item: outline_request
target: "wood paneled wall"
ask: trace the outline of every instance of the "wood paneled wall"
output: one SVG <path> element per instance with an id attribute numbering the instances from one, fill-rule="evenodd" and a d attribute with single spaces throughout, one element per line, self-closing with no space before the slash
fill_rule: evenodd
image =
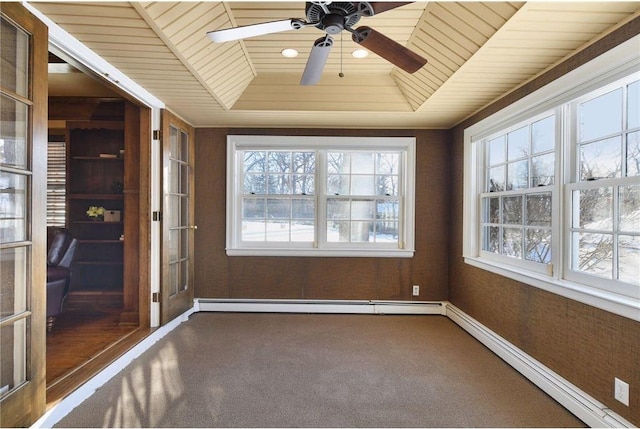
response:
<path id="1" fill-rule="evenodd" d="M 416 300 L 448 300 L 448 285 L 449 175 L 449 133 L 445 131 L 405 130 L 326 130 L 292 129 L 207 129 L 196 129 L 196 200 L 195 219 L 198 226 L 195 242 L 195 296 L 211 298 L 377 300 L 412 300 L 411 291 L 413 284 L 420 285 L 420 295 Z M 416 251 L 413 258 L 326 258 L 304 257 L 228 257 L 225 252 L 226 156 L 226 139 L 228 134 L 312 135 L 335 136 L 415 136 L 417 140 L 416 182 Z"/>
<path id="2" fill-rule="evenodd" d="M 484 110 L 455 129 L 453 135 L 451 175 L 451 223 L 449 270 L 449 285 L 451 302 L 503 337 L 636 425 L 640 425 L 640 323 L 467 265 L 462 260 L 463 180 L 463 133 L 464 129 L 621 43 L 640 32 L 640 17 L 627 24 L 518 90 Z M 614 400 L 614 376 L 630 383 L 630 407 Z"/>

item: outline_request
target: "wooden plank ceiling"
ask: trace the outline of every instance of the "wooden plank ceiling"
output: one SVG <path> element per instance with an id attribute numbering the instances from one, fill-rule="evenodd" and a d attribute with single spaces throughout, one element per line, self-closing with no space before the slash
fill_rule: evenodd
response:
<path id="1" fill-rule="evenodd" d="M 320 83 L 315 86 L 302 86 L 298 84 L 313 42 L 325 33 L 314 27 L 217 44 L 208 41 L 207 31 L 289 18 L 305 18 L 305 2 L 161 2 L 36 2 L 32 4 L 68 32 L 161 100 L 172 110 L 196 126 L 399 128 L 450 128 L 491 102 L 518 87 L 586 45 L 640 14 L 639 2 L 436 2 L 415 2 L 360 21 L 354 28 L 366 24 L 426 58 L 429 63 L 415 74 L 407 74 L 371 52 L 366 59 L 353 59 L 350 53 L 358 47 L 347 32 L 333 36 L 335 41 Z M 281 56 L 283 48 L 295 48 L 300 54 L 295 59 Z"/>

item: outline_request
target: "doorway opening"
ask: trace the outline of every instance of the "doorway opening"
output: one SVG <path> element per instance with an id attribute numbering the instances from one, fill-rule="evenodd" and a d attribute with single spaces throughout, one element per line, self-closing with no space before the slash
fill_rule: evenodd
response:
<path id="1" fill-rule="evenodd" d="M 74 390 L 142 339 L 149 333 L 148 252 L 145 248 L 149 231 L 145 221 L 148 217 L 149 158 L 144 156 L 149 143 L 150 111 L 72 60 L 49 52 L 47 219 L 47 242 L 48 250 L 61 230 L 77 242 L 69 268 L 70 276 L 61 298 L 48 291 L 46 364 L 47 406 L 51 406 Z"/>

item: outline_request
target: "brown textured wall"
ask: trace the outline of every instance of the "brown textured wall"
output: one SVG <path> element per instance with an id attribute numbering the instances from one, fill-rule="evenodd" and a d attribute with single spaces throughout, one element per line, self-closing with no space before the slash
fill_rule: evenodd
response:
<path id="1" fill-rule="evenodd" d="M 508 97 L 499 101 L 455 129 L 453 135 L 452 158 L 450 256 L 449 263 L 450 301 L 464 311 L 610 408 L 636 425 L 640 425 L 640 323 L 559 296 L 467 265 L 462 260 L 463 158 L 463 130 L 467 127 L 622 42 L 640 31 L 640 19 L 636 19 L 625 26 L 576 55 Z M 630 406 L 626 407 L 614 399 L 614 376 L 630 383 Z"/>
<path id="2" fill-rule="evenodd" d="M 448 264 L 449 196 L 449 133 L 445 131 L 407 130 L 313 130 L 291 129 L 196 129 L 196 207 L 195 216 L 198 227 L 195 245 L 195 296 L 212 298 L 307 299 L 412 300 L 411 287 L 415 284 L 422 286 L 419 300 L 448 300 Z M 413 258 L 324 258 L 302 257 L 228 257 L 225 252 L 226 134 L 385 136 L 416 136 L 416 251 Z"/>

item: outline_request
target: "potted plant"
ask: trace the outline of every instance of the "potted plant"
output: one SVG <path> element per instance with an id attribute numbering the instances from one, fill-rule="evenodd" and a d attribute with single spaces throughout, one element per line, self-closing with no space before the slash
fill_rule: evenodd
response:
<path id="1" fill-rule="evenodd" d="M 86 212 L 89 218 L 94 221 L 102 221 L 104 218 L 104 214 L 105 210 L 104 207 L 92 206 L 90 206 Z"/>

